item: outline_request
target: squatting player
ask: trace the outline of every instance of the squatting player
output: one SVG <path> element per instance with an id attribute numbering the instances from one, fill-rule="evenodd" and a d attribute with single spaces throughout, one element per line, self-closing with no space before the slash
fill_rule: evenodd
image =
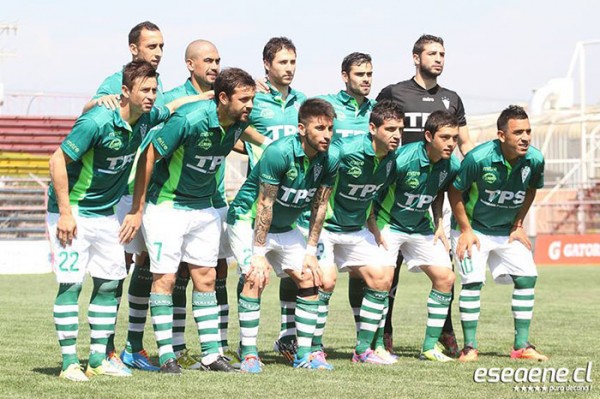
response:
<path id="1" fill-rule="evenodd" d="M 256 345 L 260 315 L 260 298 L 264 287 L 268 280 L 269 271 L 272 266 L 279 277 L 290 276 L 297 286 L 295 321 L 298 345 L 293 364 L 295 368 L 332 369 L 329 364 L 312 352 L 312 342 L 317 323 L 318 299 L 318 288 L 321 284 L 321 274 L 316 255 L 318 239 L 325 216 L 326 206 L 336 172 L 336 165 L 330 164 L 327 152 L 331 139 L 335 113 L 328 102 L 318 99 L 309 99 L 299 109 L 298 133 L 275 141 L 267 147 L 262 157 L 250 174 L 230 206 L 228 217 L 228 232 L 232 248 L 241 271 L 238 310 L 240 323 L 242 372 L 258 373 L 262 371 Z M 308 243 L 295 226 L 299 216 L 312 203 Z"/>
<path id="2" fill-rule="evenodd" d="M 405 114 L 405 127 L 403 135 L 402 144 L 406 144 L 424 139 L 424 126 L 428 117 L 432 112 L 440 110 L 447 110 L 456 116 L 459 121 L 459 137 L 458 146 L 463 156 L 474 147 L 467 130 L 464 106 L 461 99 L 456 92 L 440 86 L 437 81 L 444 69 L 445 51 L 443 39 L 432 35 L 422 35 L 413 45 L 412 56 L 415 67 L 415 77 L 386 87 L 377 95 L 377 100 L 390 99 L 399 103 Z M 390 306 L 385 327 L 386 349 L 393 351 L 392 328 L 392 318 L 395 293 L 397 289 L 400 269 L 403 261 L 401 252 L 398 258 L 390 296 Z M 459 351 L 452 325 L 451 316 L 451 311 L 449 311 L 440 341 L 451 356 L 457 356 Z M 449 230 L 449 209 L 444 209 L 445 224 Z"/>
<path id="3" fill-rule="evenodd" d="M 372 233 L 365 227 L 374 199 L 381 190 L 388 185 L 395 168 L 396 150 L 400 144 L 404 116 L 399 106 L 392 101 L 386 100 L 377 104 L 370 115 L 369 134 L 361 134 L 337 140 L 332 145 L 329 151 L 331 162 L 339 164 L 338 173 L 328 205 L 328 210 L 321 239 L 325 248 L 319 262 L 323 273 L 323 284 L 319 294 L 319 320 L 324 328 L 328 314 L 329 301 L 336 283 L 337 269 L 349 272 L 354 278 L 364 280 L 366 287 L 361 292 L 361 305 L 359 311 L 359 319 L 358 340 L 352 360 L 354 362 L 380 364 L 391 364 L 396 362 L 395 357 L 385 350 L 383 340 L 383 327 L 388 294 L 392 279 L 395 261 L 388 261 Z M 320 342 L 313 342 L 313 353 L 321 354 Z"/>
<path id="4" fill-rule="evenodd" d="M 386 250 L 388 263 L 394 264 L 398 254 L 401 250 L 410 271 L 417 272 L 423 271 L 433 283 L 427 301 L 428 316 L 424 342 L 422 348 L 421 359 L 443 362 L 454 360 L 445 355 L 436 348 L 449 308 L 455 279 L 449 255 L 449 246 L 442 220 L 442 210 L 444 195 L 458 171 L 459 162 L 452 154 L 457 144 L 458 136 L 458 118 L 446 111 L 435 111 L 429 116 L 425 125 L 425 140 L 404 145 L 398 150 L 393 177 L 394 181 L 384 189 L 376 203 L 375 212 L 377 220 L 377 228 L 381 231 L 381 235 L 374 229 L 376 235 Z M 433 221 L 428 211 L 433 208 Z"/>
<path id="5" fill-rule="evenodd" d="M 529 330 L 532 317 L 537 273 L 531 250 L 531 244 L 523 228 L 523 222 L 536 194 L 536 190 L 544 186 L 544 159 L 539 150 L 530 145 L 531 129 L 527 114 L 522 107 L 511 105 L 500 113 L 497 123 L 498 138 L 478 146 L 465 156 L 455 181 L 448 192 L 453 214 L 452 246 L 456 255 L 462 286 L 459 305 L 465 345 L 458 360 L 465 362 L 478 360 L 476 332 L 480 311 L 480 293 L 485 280 L 486 263 L 490 268 L 493 278 L 498 283 L 513 283 L 512 308 L 515 329 L 513 349 L 510 356 L 516 359 L 548 360 L 546 356 L 541 354 L 529 342 Z"/>

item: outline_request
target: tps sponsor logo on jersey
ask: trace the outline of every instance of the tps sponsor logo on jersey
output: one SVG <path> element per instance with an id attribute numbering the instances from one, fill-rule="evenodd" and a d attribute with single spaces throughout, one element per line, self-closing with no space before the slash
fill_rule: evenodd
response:
<path id="1" fill-rule="evenodd" d="M 224 162 L 225 158 L 224 156 L 204 156 L 196 155 L 194 158 L 198 160 L 197 164 L 192 164 L 188 163 L 186 166 L 196 171 L 207 174 L 214 174 L 219 167 Z"/>
<path id="2" fill-rule="evenodd" d="M 450 107 L 450 99 L 448 97 L 444 96 L 441 99 L 447 111 Z"/>
<path id="3" fill-rule="evenodd" d="M 518 191 L 516 192 L 500 190 L 486 190 L 484 191 L 487 196 L 482 196 L 481 201 L 486 205 L 494 207 L 514 208 L 513 204 L 514 205 L 519 205 L 523 203 L 525 198 L 525 191 Z"/>
<path id="4" fill-rule="evenodd" d="M 347 194 L 339 192 L 339 195 L 344 198 L 349 199 L 354 201 L 359 200 L 371 200 L 376 194 L 384 184 L 375 185 L 373 184 L 348 184 L 349 190 Z"/>
<path id="5" fill-rule="evenodd" d="M 107 157 L 105 161 L 109 162 L 108 169 L 98 169 L 99 172 L 105 173 L 114 174 L 124 169 L 128 165 L 134 161 L 135 157 L 135 152 L 130 154 L 114 157 Z"/>
<path id="6" fill-rule="evenodd" d="M 415 194 L 404 192 L 404 196 L 407 200 L 403 203 L 398 202 L 397 205 L 402 208 L 414 211 L 420 211 L 428 209 L 431 203 L 435 200 L 436 196 L 434 196 L 423 194 Z"/>
<path id="7" fill-rule="evenodd" d="M 277 199 L 277 202 L 286 207 L 299 207 L 297 206 L 303 207 L 311 201 L 316 192 L 317 188 L 305 189 L 297 189 L 288 187 L 281 185 L 280 187 L 281 197 Z"/>
<path id="8" fill-rule="evenodd" d="M 270 135 L 273 140 L 277 140 L 282 137 L 287 136 L 293 135 L 297 133 L 297 125 L 273 125 L 275 126 L 270 126 L 266 128 L 266 132 L 268 137 Z"/>
<path id="9" fill-rule="evenodd" d="M 413 112 L 407 112 L 405 115 L 406 126 L 404 129 L 405 132 L 420 132 L 423 130 L 426 121 L 430 114 L 431 113 Z"/>
<path id="10" fill-rule="evenodd" d="M 528 166 L 524 166 L 521 171 L 522 183 L 526 183 L 525 182 L 531 171 L 531 168 Z"/>

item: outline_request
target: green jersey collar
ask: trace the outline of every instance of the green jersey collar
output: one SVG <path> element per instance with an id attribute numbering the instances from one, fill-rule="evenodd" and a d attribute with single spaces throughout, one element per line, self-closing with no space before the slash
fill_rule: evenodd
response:
<path id="1" fill-rule="evenodd" d="M 196 95 L 201 93 L 192 85 L 191 78 L 188 78 L 185 83 L 184 86 L 186 94 L 191 95 Z"/>
<path id="2" fill-rule="evenodd" d="M 356 108 L 357 108 L 361 109 L 365 107 L 369 107 L 372 101 L 366 97 L 365 96 L 363 104 L 359 107 L 357 102 L 355 98 L 350 95 L 344 90 L 340 90 L 340 91 L 337 95 L 337 97 L 342 103 L 346 105 L 351 104 Z"/>
<path id="3" fill-rule="evenodd" d="M 128 122 L 123 119 L 120 113 L 121 108 L 118 108 L 113 111 L 113 122 L 115 126 L 129 131 L 131 132 L 133 129 L 129 124 Z M 141 118 L 143 117 L 143 113 L 140 117 Z"/>
<path id="4" fill-rule="evenodd" d="M 220 130 L 221 126 L 218 117 L 217 107 L 215 102 L 214 101 L 210 101 L 206 109 L 205 108 L 208 119 L 208 127 L 211 128 L 219 128 Z"/>
<path id="5" fill-rule="evenodd" d="M 302 145 L 299 134 L 296 134 L 293 139 L 292 142 L 294 157 L 306 157 L 306 155 L 302 147 Z"/>
<path id="6" fill-rule="evenodd" d="M 372 135 L 369 133 L 367 134 L 363 134 L 363 146 L 365 154 L 369 156 L 375 157 L 376 155 L 375 151 L 373 147 L 372 139 Z"/>
<path id="7" fill-rule="evenodd" d="M 266 84 L 269 87 L 270 93 L 275 100 L 283 102 L 282 95 L 267 79 Z M 290 85 L 288 88 L 288 95 L 285 101 L 285 102 L 289 102 L 292 99 L 296 97 L 296 92 Z"/>
<path id="8" fill-rule="evenodd" d="M 500 163 L 504 165 L 509 162 L 505 158 L 502 153 L 500 140 L 496 138 L 493 142 L 493 148 L 494 150 L 492 154 L 492 163 Z M 528 150 L 525 156 L 518 159 L 517 163 L 511 168 L 517 167 L 520 163 L 526 162 L 530 160 L 529 156 L 530 152 Z"/>
<path id="9" fill-rule="evenodd" d="M 421 168 L 422 167 L 430 166 L 431 162 L 427 153 L 425 143 L 426 142 L 423 141 L 419 142 L 417 150 L 420 164 Z"/>

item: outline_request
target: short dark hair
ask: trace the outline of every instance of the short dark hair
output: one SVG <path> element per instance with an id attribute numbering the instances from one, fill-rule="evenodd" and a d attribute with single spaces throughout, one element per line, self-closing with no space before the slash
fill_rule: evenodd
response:
<path id="1" fill-rule="evenodd" d="M 331 119 L 331 120 L 335 119 L 336 115 L 332 105 L 327 101 L 321 99 L 315 98 L 308 99 L 300 106 L 298 114 L 298 119 L 299 123 L 306 125 L 311 118 L 325 117 Z"/>
<path id="2" fill-rule="evenodd" d="M 520 120 L 525 119 L 529 119 L 527 114 L 523 108 L 523 107 L 516 105 L 510 105 L 502 111 L 497 121 L 497 130 L 506 132 L 507 127 L 510 119 L 518 119 Z"/>
<path id="3" fill-rule="evenodd" d="M 444 46 L 444 42 L 442 38 L 437 36 L 426 34 L 424 34 L 418 38 L 413 47 L 412 53 L 415 54 L 420 55 L 423 51 L 426 44 L 433 43 L 438 43 L 443 46 Z"/>
<path id="4" fill-rule="evenodd" d="M 445 110 L 439 110 L 430 114 L 425 122 L 424 131 L 429 131 L 433 137 L 437 131 L 444 127 L 459 127 L 459 121 L 457 117 L 453 114 Z"/>
<path id="5" fill-rule="evenodd" d="M 143 78 L 157 78 L 157 73 L 153 66 L 149 62 L 145 61 L 133 61 L 127 64 L 126 64 L 123 70 L 122 84 L 131 90 L 132 89 L 136 79 Z"/>
<path id="6" fill-rule="evenodd" d="M 357 52 L 353 52 L 345 57 L 342 62 L 341 67 L 341 71 L 344 72 L 349 73 L 352 66 L 359 66 L 365 63 L 372 63 L 372 59 L 369 54 Z"/>
<path id="7" fill-rule="evenodd" d="M 266 43 L 263 49 L 263 60 L 270 64 L 274 59 L 276 55 L 280 50 L 285 49 L 292 51 L 296 54 L 296 48 L 291 40 L 285 37 L 273 37 Z"/>
<path id="8" fill-rule="evenodd" d="M 399 104 L 391 100 L 387 99 L 377 103 L 373 109 L 370 116 L 369 122 L 374 124 L 377 128 L 383 125 L 386 120 L 393 120 L 391 119 L 404 120 L 404 112 Z"/>
<path id="9" fill-rule="evenodd" d="M 252 89 L 256 89 L 256 85 L 255 81 L 251 75 L 245 71 L 239 68 L 231 67 L 223 70 L 218 74 L 213 86 L 215 97 L 215 101 L 218 101 L 218 93 L 223 92 L 229 97 L 231 97 L 237 87 L 251 87 Z"/>
<path id="10" fill-rule="evenodd" d="M 155 24 L 149 21 L 145 21 L 140 23 L 133 27 L 129 33 L 128 39 L 130 44 L 138 44 L 142 30 L 156 31 L 160 31 L 159 27 Z"/>

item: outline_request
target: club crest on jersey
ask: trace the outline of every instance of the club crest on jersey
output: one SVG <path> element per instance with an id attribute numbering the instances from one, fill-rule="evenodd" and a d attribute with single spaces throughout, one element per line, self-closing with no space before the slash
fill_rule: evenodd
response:
<path id="1" fill-rule="evenodd" d="M 360 167 L 356 166 L 352 166 L 347 172 L 347 174 L 355 178 L 357 178 L 362 175 L 362 170 Z"/>
<path id="2" fill-rule="evenodd" d="M 260 112 L 260 117 L 266 119 L 271 119 L 275 117 L 275 113 L 273 110 L 266 108 Z"/>
<path id="3" fill-rule="evenodd" d="M 239 139 L 243 132 L 241 127 L 239 127 L 235 130 L 234 135 L 235 141 L 237 141 Z"/>
<path id="4" fill-rule="evenodd" d="M 315 165 L 313 170 L 314 172 L 314 181 L 316 181 L 320 175 L 323 168 L 324 167 L 320 164 L 316 164 L 318 165 Z"/>
<path id="5" fill-rule="evenodd" d="M 393 167 L 393 163 L 392 161 L 388 161 L 388 163 L 386 165 L 386 176 L 390 176 L 389 175 L 391 171 L 392 165 Z"/>
<path id="6" fill-rule="evenodd" d="M 145 137 L 146 134 L 148 129 L 148 125 L 146 124 L 142 124 L 139 130 L 142 137 L 142 138 Z"/>
<path id="7" fill-rule="evenodd" d="M 445 170 L 441 172 L 439 176 L 439 180 L 438 187 L 442 186 L 443 182 L 445 181 L 448 175 L 448 172 Z"/>
<path id="8" fill-rule="evenodd" d="M 442 97 L 442 102 L 447 110 L 449 109 L 450 105 L 450 99 L 447 97 Z"/>
<path id="9" fill-rule="evenodd" d="M 112 150 L 118 151 L 119 150 L 123 147 L 123 143 L 120 137 L 116 137 L 118 138 L 115 138 L 108 143 L 108 148 Z"/>
<path id="10" fill-rule="evenodd" d="M 525 182 L 531 171 L 530 167 L 528 166 L 524 166 L 521 171 L 522 183 L 526 183 Z"/>

